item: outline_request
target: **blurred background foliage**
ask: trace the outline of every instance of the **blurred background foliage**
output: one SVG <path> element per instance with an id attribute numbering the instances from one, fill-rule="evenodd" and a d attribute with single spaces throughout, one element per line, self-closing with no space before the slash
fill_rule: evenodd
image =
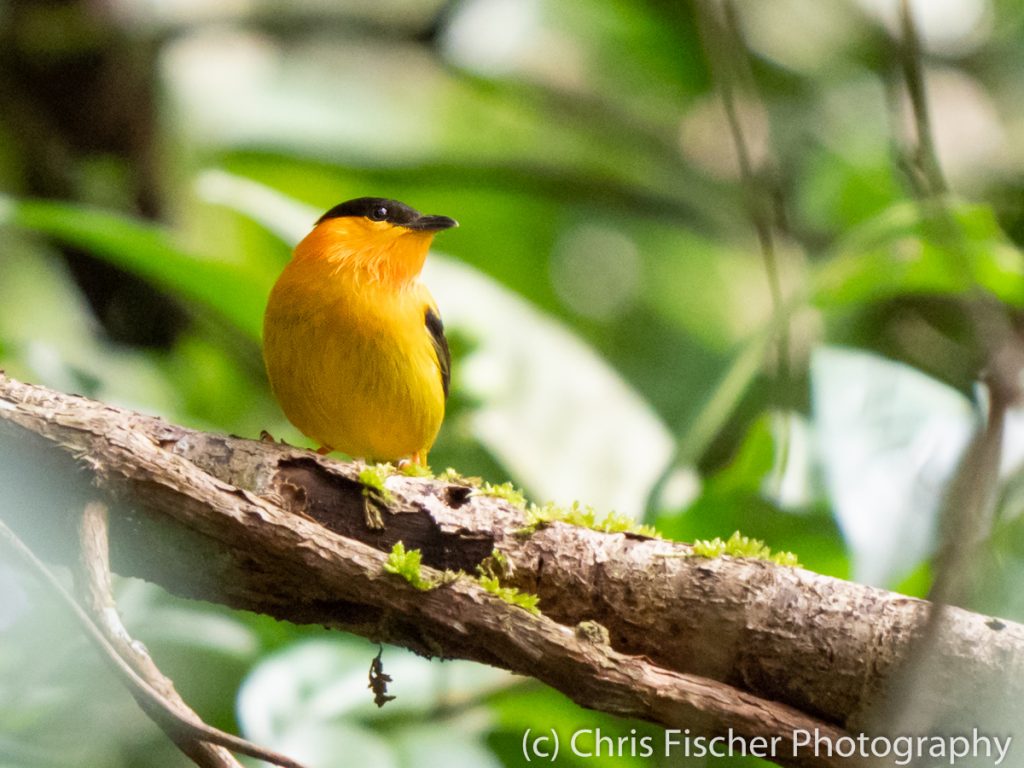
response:
<path id="1" fill-rule="evenodd" d="M 12 376 L 150 412 L 190 426 L 255 437 L 262 429 L 304 445 L 269 396 L 258 346 L 265 294 L 296 243 L 322 210 L 350 197 L 379 194 L 460 219 L 462 227 L 440 237 L 425 275 L 444 313 L 456 353 L 453 405 L 431 462 L 497 481 L 512 479 L 537 500 L 574 500 L 645 517 L 673 538 L 728 536 L 735 528 L 795 553 L 813 570 L 920 594 L 927 590 L 942 492 L 979 420 L 978 378 L 985 348 L 963 305 L 965 295 L 989 295 L 1012 321 L 1024 300 L 1024 7 L 1015 0 L 932 0 L 916 3 L 937 154 L 950 186 L 957 247 L 940 237 L 916 200 L 909 165 L 910 114 L 898 64 L 895 0 L 736 0 L 741 47 L 707 35 L 697 5 L 679 0 L 227 0 L 3 0 L 0 14 L 0 363 Z M 545 688 L 477 665 L 431 663 L 385 648 L 384 661 L 398 699 L 378 712 L 364 678 L 375 648 L 360 640 L 174 598 L 147 584 L 122 579 L 117 597 L 126 621 L 204 718 L 319 766 L 518 766 L 524 728 L 650 729 L 580 710 Z M 69 620 L 30 580 L 0 569 L 0 766 L 178 766 L 186 763 L 106 672 Z M 980 564 L 973 606 L 1021 620 L 1024 530 L 1020 523 L 1024 423 L 1014 414 L 1007 434 L 996 525 Z M 787 359 L 780 365 L 771 290 L 707 50 L 737 66 L 736 103 L 761 197 L 769 200 L 781 288 L 789 309 Z M 587 766 L 642 764 L 640 758 L 590 759 Z"/>

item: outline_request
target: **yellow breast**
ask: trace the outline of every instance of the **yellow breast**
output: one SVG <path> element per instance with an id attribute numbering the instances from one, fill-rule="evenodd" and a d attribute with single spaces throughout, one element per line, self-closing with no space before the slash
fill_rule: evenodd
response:
<path id="1" fill-rule="evenodd" d="M 396 281 L 380 275 L 371 276 L 342 259 L 304 258 L 301 243 L 292 262 L 286 267 L 270 295 L 264 322 L 264 356 L 271 386 L 288 419 L 306 435 L 323 446 L 355 457 L 376 460 L 396 460 L 429 450 L 435 440 L 444 415 L 445 400 L 438 359 L 425 324 L 426 309 L 434 303 L 425 287 L 415 278 Z"/>

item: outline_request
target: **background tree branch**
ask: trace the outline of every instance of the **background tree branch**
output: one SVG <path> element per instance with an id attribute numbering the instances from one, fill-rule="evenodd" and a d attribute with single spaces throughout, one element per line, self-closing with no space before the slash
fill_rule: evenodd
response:
<path id="1" fill-rule="evenodd" d="M 888 674 L 899 665 L 927 614 L 928 603 L 872 588 L 755 560 L 692 557 L 688 545 L 627 534 L 608 534 L 559 522 L 526 534 L 523 510 L 457 483 L 398 476 L 389 477 L 384 530 L 366 529 L 358 467 L 290 447 L 197 432 L 133 412 L 0 377 L 0 456 L 5 490 L 21 502 L 11 522 L 41 555 L 72 563 L 77 545 L 73 516 L 98 490 L 110 501 L 111 565 L 119 573 L 151 579 L 173 592 L 300 622 L 317 623 L 404 646 L 427 655 L 480 661 L 541 679 L 587 707 L 705 733 L 731 728 L 742 736 L 792 735 L 795 730 L 816 728 L 833 737 L 857 728 L 887 694 Z M 1019 720 L 1024 691 L 1024 627 L 951 607 L 935 639 L 926 698 L 938 714 L 935 728 L 972 727 L 998 731 Z M 446 569 L 471 572 L 497 548 L 509 562 L 505 583 L 541 595 L 541 617 L 491 596 L 470 579 L 457 579 L 424 593 L 383 570 L 387 552 L 397 540 L 422 551 L 428 577 Z M 786 762 L 810 765 L 830 761 L 803 753 Z M 952 683 L 978 695 L 949 698 Z"/>
<path id="2" fill-rule="evenodd" d="M 109 591 L 109 572 L 102 548 L 106 546 L 105 507 L 96 503 L 89 503 L 83 513 L 80 530 L 82 557 L 79 574 L 84 609 L 64 588 L 59 581 L 9 527 L 0 520 L 0 541 L 38 577 L 42 579 L 54 596 L 68 607 L 87 637 L 143 710 L 192 761 L 202 768 L 229 768 L 240 765 L 225 748 L 230 748 L 284 768 L 303 768 L 300 764 L 284 756 L 205 724 L 176 693 L 170 680 L 161 674 L 143 648 L 136 647 L 121 623 Z"/>

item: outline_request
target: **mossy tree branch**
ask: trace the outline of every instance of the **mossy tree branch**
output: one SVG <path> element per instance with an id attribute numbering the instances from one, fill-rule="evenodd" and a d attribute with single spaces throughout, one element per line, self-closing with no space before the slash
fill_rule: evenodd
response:
<path id="1" fill-rule="evenodd" d="M 0 480 L 10 495 L 29 500 L 12 506 L 11 523 L 39 553 L 69 563 L 76 556 L 73 513 L 99 492 L 110 505 L 111 566 L 121 573 L 147 578 L 178 594 L 214 601 L 297 622 L 317 623 L 436 656 L 477 660 L 542 680 L 584 706 L 706 734 L 730 729 L 743 736 L 780 736 L 787 745 L 795 731 L 816 729 L 835 738 L 858 727 L 888 694 L 888 676 L 902 661 L 929 608 L 923 601 L 758 560 L 694 557 L 688 545 L 631 534 L 611 534 L 557 522 L 524 534 L 525 512 L 506 500 L 478 494 L 461 483 L 396 475 L 386 479 L 382 530 L 367 528 L 361 468 L 281 445 L 196 432 L 136 413 L 0 377 Z M 996 732 L 1019 720 L 1024 693 L 1024 626 L 951 608 L 934 645 L 929 702 L 937 716 L 933 727 L 973 725 Z M 444 570 L 472 573 L 487 559 L 492 570 L 500 559 L 503 585 L 540 595 L 540 616 L 504 601 L 469 578 L 444 578 Z M 398 541 L 423 553 L 423 576 L 440 586 L 423 592 L 384 568 Z M 826 765 L 834 761 L 806 752 L 792 756 L 783 748 L 787 765 Z M 986 696 L 949 697 L 966 686 Z"/>

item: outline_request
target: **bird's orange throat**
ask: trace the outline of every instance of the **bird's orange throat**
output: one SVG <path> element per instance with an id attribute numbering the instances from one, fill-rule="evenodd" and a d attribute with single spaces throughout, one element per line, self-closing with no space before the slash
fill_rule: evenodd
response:
<path id="1" fill-rule="evenodd" d="M 433 232 L 420 232 L 393 226 L 348 218 L 322 220 L 296 247 L 293 258 L 297 261 L 319 261 L 331 266 L 331 270 L 361 276 L 367 281 L 381 283 L 388 287 L 399 288 L 411 283 L 420 274 L 433 238 Z"/>

